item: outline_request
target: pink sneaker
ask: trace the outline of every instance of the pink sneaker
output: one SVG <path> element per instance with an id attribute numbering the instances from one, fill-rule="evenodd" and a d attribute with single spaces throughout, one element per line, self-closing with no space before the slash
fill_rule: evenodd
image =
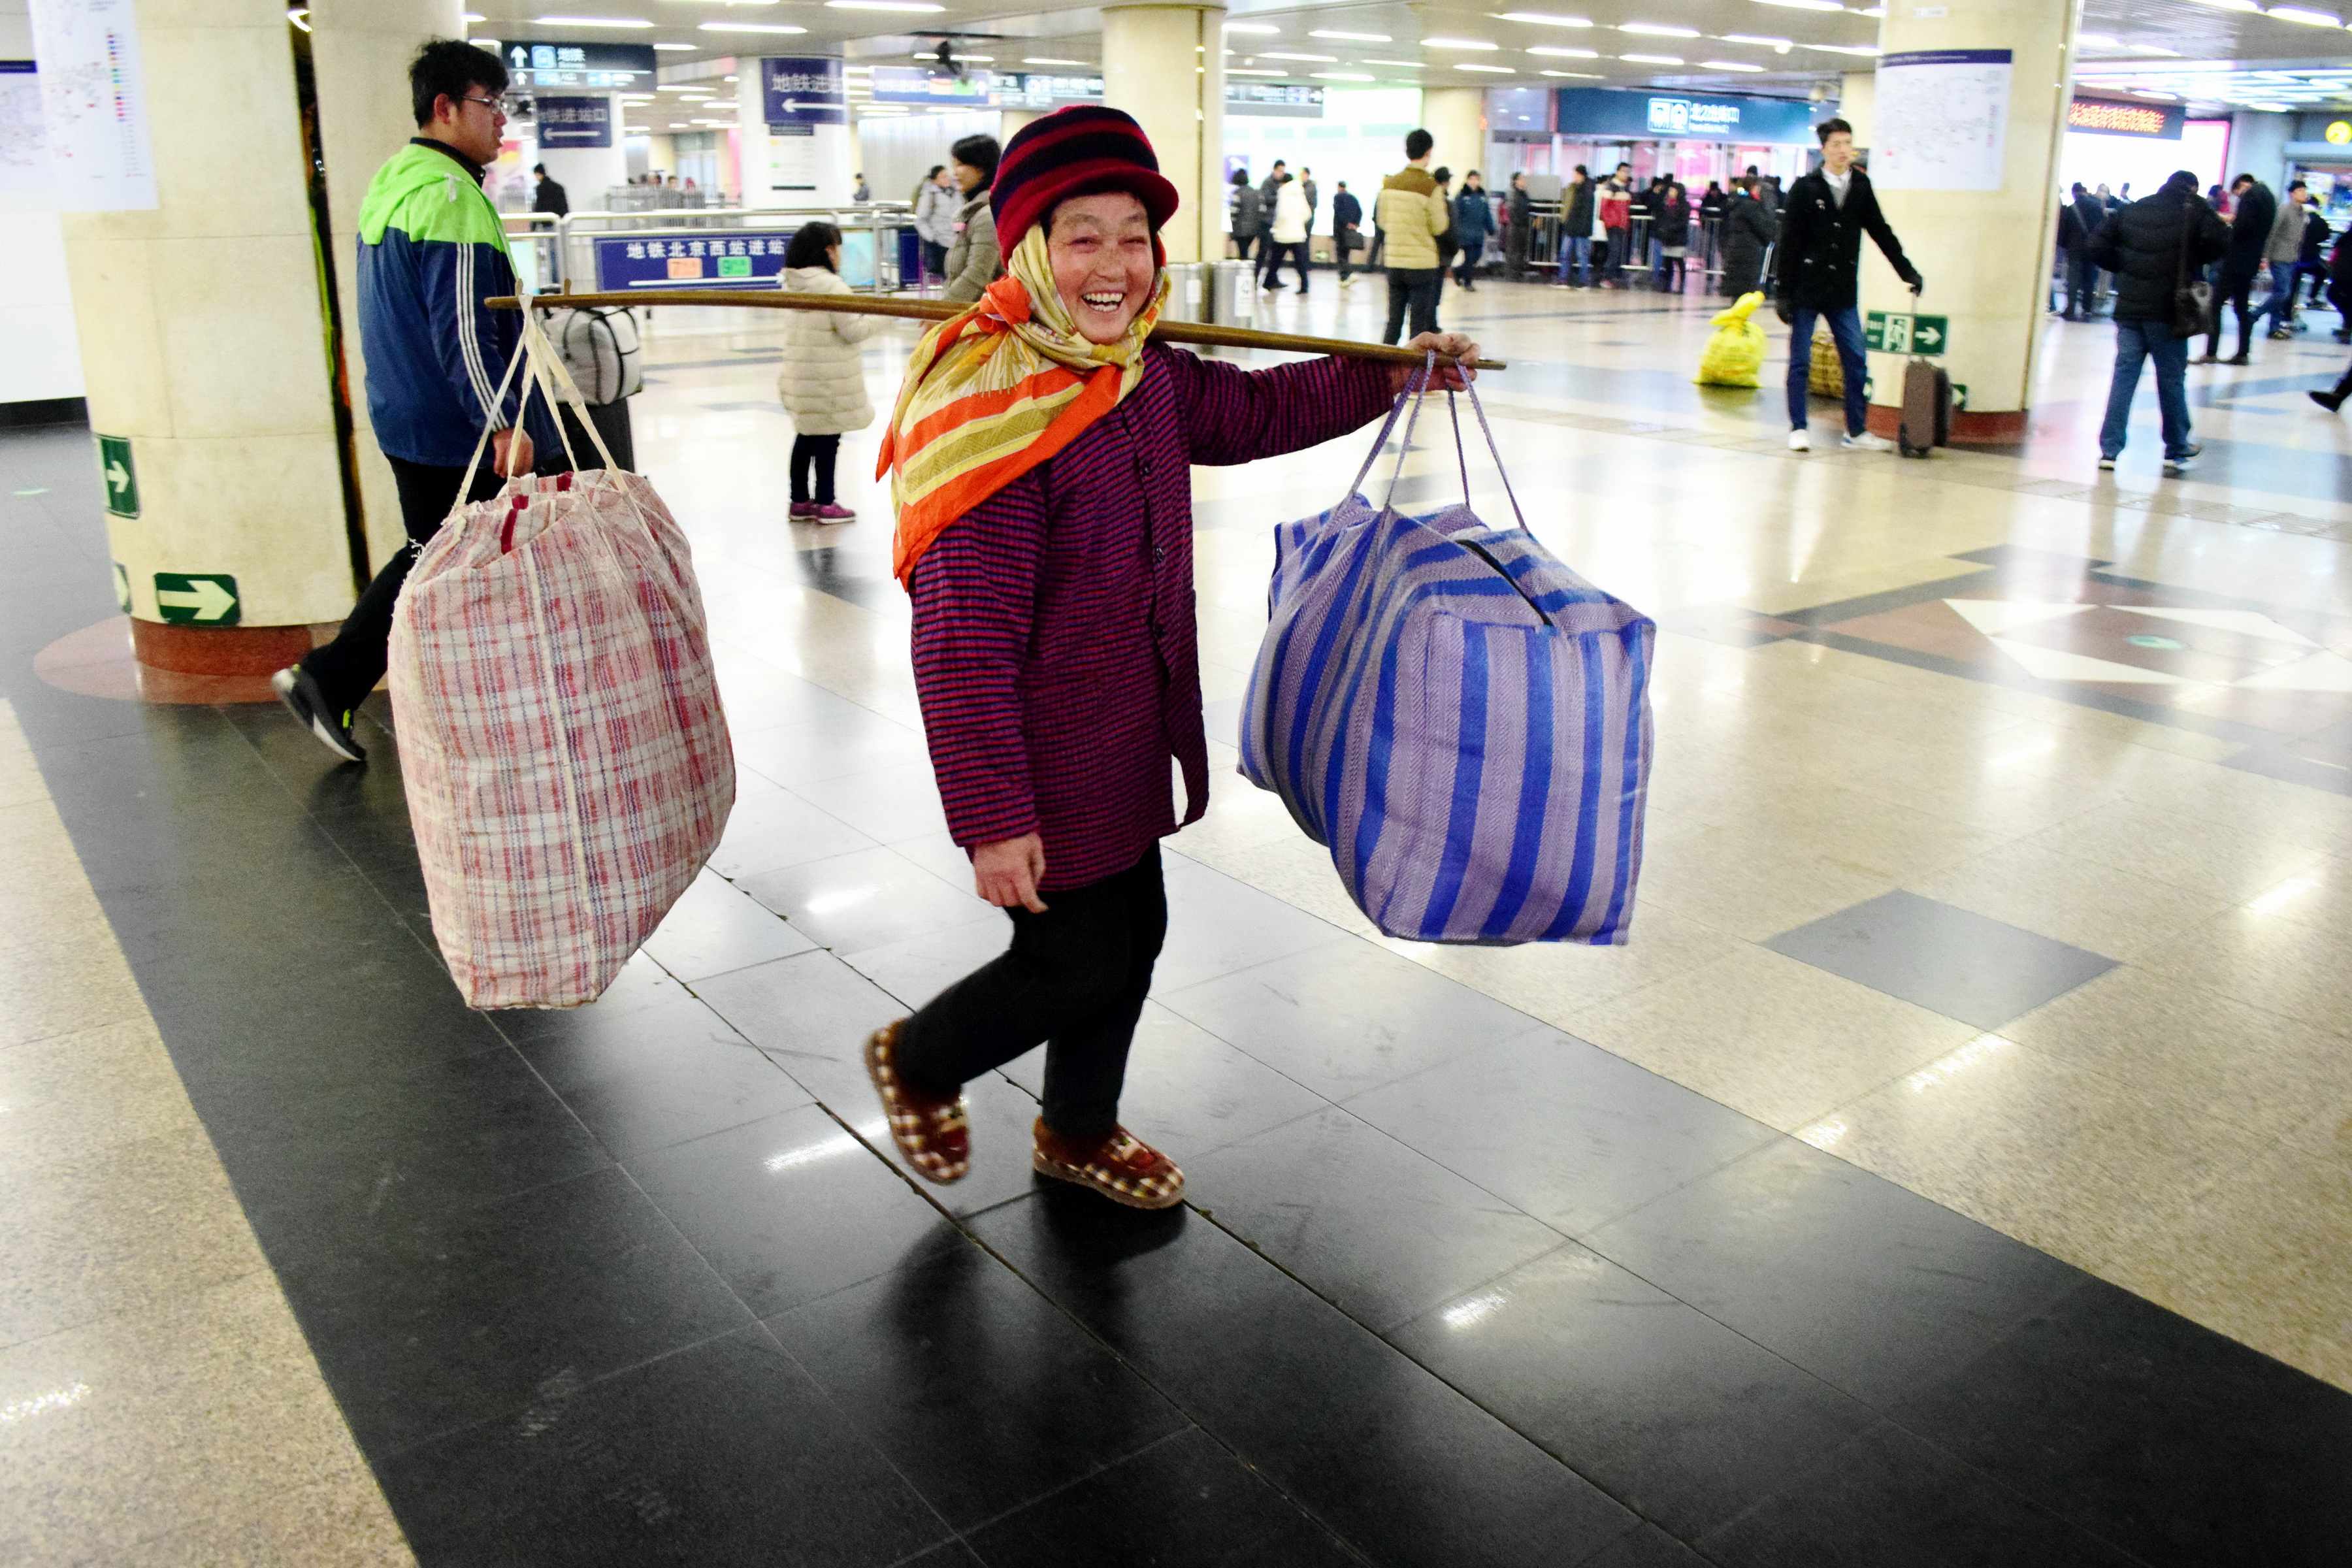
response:
<path id="1" fill-rule="evenodd" d="M 854 520 L 856 515 L 855 510 L 833 502 L 811 506 L 807 515 L 811 520 L 821 522 L 842 522 Z"/>
<path id="2" fill-rule="evenodd" d="M 791 521 L 813 521 L 816 519 L 818 510 L 814 502 L 795 501 L 791 503 L 789 516 Z"/>

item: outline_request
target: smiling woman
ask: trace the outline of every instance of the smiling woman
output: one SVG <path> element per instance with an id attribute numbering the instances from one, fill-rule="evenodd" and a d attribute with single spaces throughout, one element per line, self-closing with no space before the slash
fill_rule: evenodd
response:
<path id="1" fill-rule="evenodd" d="M 972 310 L 939 324 L 916 348 L 882 449 L 900 517 L 894 564 L 913 602 L 913 660 L 929 745 L 951 836 L 972 857 L 976 891 L 1011 917 L 1011 950 L 867 1042 L 866 1063 L 900 1152 L 918 1173 L 939 1184 L 961 1180 L 971 1158 L 961 1085 L 1047 1041 L 1042 1114 L 1033 1131 L 1033 1167 L 1132 1207 L 1164 1208 L 1181 1200 L 1182 1172 L 1118 1125 L 1127 1055 L 1167 924 L 1158 841 L 1180 827 L 1171 790 L 1171 759 L 1183 777 L 1187 823 L 1205 810 L 1208 778 L 1192 593 L 1191 466 L 1249 462 L 1316 446 L 1365 424 L 1388 408 L 1403 368 L 1327 357 L 1251 373 L 1149 342 L 1165 286 L 1158 233 L 1178 201 L 1137 122 L 1119 110 L 1080 105 L 1027 124 L 1006 145 L 991 199 L 1008 268 Z M 1475 355 L 1475 344 L 1432 336 L 1414 345 Z"/>

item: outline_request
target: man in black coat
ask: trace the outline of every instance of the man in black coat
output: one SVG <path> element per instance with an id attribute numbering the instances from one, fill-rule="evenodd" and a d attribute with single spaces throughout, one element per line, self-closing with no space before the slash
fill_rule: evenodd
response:
<path id="1" fill-rule="evenodd" d="M 2090 321 L 2096 312 L 2094 285 L 2098 269 L 2089 259 L 2089 245 L 2108 216 L 2105 207 L 2078 181 L 2072 187 L 2071 199 L 2060 208 L 2058 241 L 2065 267 L 2068 301 L 2063 317 L 2071 321 Z"/>
<path id="2" fill-rule="evenodd" d="M 568 195 L 564 187 L 550 176 L 544 163 L 534 165 L 536 184 L 532 211 L 536 213 L 565 216 L 569 213 Z"/>
<path id="3" fill-rule="evenodd" d="M 1561 212 L 1557 277 L 1553 288 L 1591 285 L 1591 232 L 1594 221 L 1595 184 L 1585 165 L 1578 164 L 1560 195 Z M 1582 273 L 1582 285 L 1575 283 L 1577 272 Z"/>
<path id="4" fill-rule="evenodd" d="M 1526 271 L 1532 238 L 1532 200 L 1523 173 L 1514 173 L 1510 177 L 1506 202 L 1506 275 L 1515 281 Z"/>
<path id="5" fill-rule="evenodd" d="M 1851 124 L 1834 117 L 1815 127 L 1822 150 L 1822 164 L 1793 184 L 1785 198 L 1776 259 L 1775 309 L 1792 331 L 1787 394 L 1790 422 L 1790 450 L 1809 452 L 1808 396 L 1811 339 L 1816 317 L 1829 323 L 1843 372 L 1846 431 L 1842 445 L 1865 450 L 1892 450 L 1895 444 L 1867 432 L 1863 328 L 1857 305 L 1860 244 L 1865 231 L 1916 296 L 1923 282 L 1880 210 L 1866 173 L 1853 163 L 1853 142 Z"/>
<path id="6" fill-rule="evenodd" d="M 1779 236 L 1778 218 L 1760 198 L 1760 178 L 1745 174 L 1735 181 L 1732 192 L 1727 196 L 1721 228 L 1722 292 L 1734 300 L 1760 287 L 1764 256 Z"/>
<path id="7" fill-rule="evenodd" d="M 2205 265 L 2225 254 L 2231 243 L 2231 232 L 2198 192 L 2196 175 L 2184 170 L 2172 174 L 2156 194 L 2117 210 L 2102 224 L 2086 249 L 2086 258 L 2116 276 L 2116 354 L 2100 442 L 2100 469 L 2112 469 L 2125 445 L 2130 409 L 2145 358 L 2155 362 L 2164 445 L 2164 472 L 2170 477 L 2188 471 L 2199 448 L 2192 443 L 2184 375 L 2191 335 L 2175 331 L 2176 292 L 2183 283 L 2199 279 Z"/>
<path id="8" fill-rule="evenodd" d="M 1336 185 L 1333 206 L 1333 247 L 1337 258 L 1339 284 L 1344 288 L 1352 284 L 1351 256 L 1365 244 L 1360 231 L 1362 211 L 1360 200 L 1349 191 L 1346 182 L 1342 181 Z"/>
<path id="9" fill-rule="evenodd" d="M 2231 195 L 2235 205 L 2204 353 L 2197 363 L 2215 363 L 2221 331 L 2220 306 L 2226 301 L 2234 310 L 2240 333 L 2236 355 L 2227 363 L 2241 365 L 2249 364 L 2252 318 L 2250 293 L 2262 267 L 2264 248 L 2277 216 L 2277 197 L 2251 174 L 2242 173 L 2231 184 Z"/>

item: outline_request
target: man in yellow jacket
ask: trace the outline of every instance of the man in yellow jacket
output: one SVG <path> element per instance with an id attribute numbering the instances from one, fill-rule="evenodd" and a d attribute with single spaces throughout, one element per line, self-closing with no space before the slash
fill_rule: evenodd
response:
<path id="1" fill-rule="evenodd" d="M 1383 343 L 1397 344 L 1402 333 L 1409 307 L 1413 335 L 1437 331 L 1437 304 L 1443 274 L 1437 238 L 1450 225 L 1448 204 L 1427 168 L 1434 140 L 1426 129 L 1414 129 L 1405 137 L 1406 167 L 1385 180 L 1375 206 L 1375 222 L 1385 233 L 1389 304 Z"/>

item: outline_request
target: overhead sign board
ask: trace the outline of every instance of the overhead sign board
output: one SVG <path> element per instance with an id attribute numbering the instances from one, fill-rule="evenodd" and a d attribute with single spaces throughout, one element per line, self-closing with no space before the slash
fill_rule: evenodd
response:
<path id="1" fill-rule="evenodd" d="M 2121 101 L 2077 96 L 2071 100 L 2067 119 L 2068 131 L 2155 140 L 2181 140 L 2186 115 L 2186 105 Z"/>
<path id="2" fill-rule="evenodd" d="M 983 109 L 991 107 L 994 78 L 987 69 L 972 70 L 962 78 L 921 68 L 875 67 L 871 75 L 873 101 L 930 105 L 934 107 Z"/>
<path id="3" fill-rule="evenodd" d="M 1322 118 L 1324 113 L 1324 89 L 1318 87 L 1276 83 L 1227 81 L 1225 110 L 1229 114 L 1257 117 Z"/>
<path id="4" fill-rule="evenodd" d="M 610 148 L 613 143 L 613 100 L 604 96 L 539 96 L 534 102 L 537 144 L 541 151 Z"/>
<path id="5" fill-rule="evenodd" d="M 498 52 L 509 69 L 511 88 L 523 90 L 555 88 L 602 88 L 623 89 L 652 85 L 656 58 L 651 46 L 601 41 L 545 43 L 520 42 L 482 45 Z"/>
<path id="6" fill-rule="evenodd" d="M 1100 103 L 1105 89 L 1100 76 L 1064 76 L 1028 74 L 1000 75 L 997 79 L 997 103 L 1003 108 L 1049 109 L 1069 103 Z"/>
<path id="7" fill-rule="evenodd" d="M 837 58 L 763 58 L 761 62 L 764 122 L 773 131 L 782 134 L 798 133 L 817 125 L 843 125 L 847 122 L 843 62 Z"/>
<path id="8" fill-rule="evenodd" d="M 722 237 L 597 238 L 593 243 L 597 290 L 656 292 L 667 289 L 727 288 L 773 289 L 779 288 L 792 231 L 730 232 Z"/>
<path id="9" fill-rule="evenodd" d="M 1815 108 L 1807 101 L 1743 95 L 1660 93 L 1612 89 L 1556 89 L 1553 127 L 1560 135 L 1695 140 L 1765 144 L 1812 143 Z"/>

